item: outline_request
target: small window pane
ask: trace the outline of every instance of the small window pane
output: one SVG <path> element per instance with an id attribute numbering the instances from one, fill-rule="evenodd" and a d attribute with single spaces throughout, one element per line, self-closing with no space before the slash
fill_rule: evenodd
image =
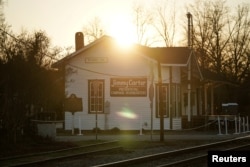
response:
<path id="1" fill-rule="evenodd" d="M 103 107 L 104 99 L 104 80 L 89 80 L 89 98 L 88 96 L 89 104 L 89 113 L 95 113 L 96 111 L 94 110 L 98 110 L 97 112 L 99 113 L 103 113 L 104 111 Z"/>

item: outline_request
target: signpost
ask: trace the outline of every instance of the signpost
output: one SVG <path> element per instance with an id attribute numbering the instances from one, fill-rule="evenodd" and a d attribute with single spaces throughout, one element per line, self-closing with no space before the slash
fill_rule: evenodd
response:
<path id="1" fill-rule="evenodd" d="M 74 135 L 74 112 L 81 111 L 82 111 L 82 98 L 78 98 L 75 94 L 71 94 L 70 97 L 65 99 L 64 105 L 64 109 L 65 111 L 69 111 L 72 112 L 72 135 Z M 80 126 L 81 126 L 80 123 L 80 114 L 79 117 L 79 131 L 81 131 Z M 81 132 L 78 133 L 81 134 Z"/>
<path id="2" fill-rule="evenodd" d="M 151 83 L 149 89 L 149 96 L 150 102 L 151 116 L 151 140 L 152 142 L 153 128 L 153 104 L 154 92 L 154 88 L 153 83 Z"/>
<path id="3" fill-rule="evenodd" d="M 98 137 L 97 136 L 98 121 L 98 115 L 97 114 L 98 110 L 97 112 L 98 108 L 98 93 L 100 82 L 97 80 L 96 79 L 93 83 L 94 92 L 95 102 L 95 129 L 96 141 Z"/>
<path id="4" fill-rule="evenodd" d="M 161 68 L 161 64 L 159 60 L 158 61 L 157 65 L 158 69 L 158 79 L 159 89 L 158 87 L 159 91 L 158 89 L 159 93 L 159 103 L 160 119 L 160 141 L 163 142 L 164 140 L 164 116 L 162 108 L 162 79 Z"/>

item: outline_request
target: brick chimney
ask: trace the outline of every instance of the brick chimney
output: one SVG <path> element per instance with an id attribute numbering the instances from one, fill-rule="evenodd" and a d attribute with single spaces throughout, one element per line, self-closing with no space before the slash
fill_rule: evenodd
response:
<path id="1" fill-rule="evenodd" d="M 75 51 L 76 51 L 84 47 L 84 36 L 82 32 L 76 32 L 75 35 Z"/>
<path id="2" fill-rule="evenodd" d="M 189 11 L 187 14 L 188 22 L 188 47 L 192 48 L 193 44 L 193 22 L 192 15 Z"/>

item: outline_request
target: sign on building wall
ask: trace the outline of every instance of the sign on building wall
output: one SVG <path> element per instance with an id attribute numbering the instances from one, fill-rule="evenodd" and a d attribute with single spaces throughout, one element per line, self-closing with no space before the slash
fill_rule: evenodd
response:
<path id="1" fill-rule="evenodd" d="M 111 78 L 110 81 L 110 96 L 123 97 L 142 97 L 147 96 L 147 78 Z"/>
<path id="2" fill-rule="evenodd" d="M 67 111 L 73 112 L 82 111 L 82 98 L 78 98 L 75 94 L 71 94 L 70 97 L 65 99 L 64 104 L 64 110 Z"/>

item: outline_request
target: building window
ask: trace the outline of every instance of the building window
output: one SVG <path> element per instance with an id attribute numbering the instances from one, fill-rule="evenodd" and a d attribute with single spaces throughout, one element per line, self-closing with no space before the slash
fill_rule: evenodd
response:
<path id="1" fill-rule="evenodd" d="M 168 86 L 167 84 L 163 84 L 162 87 L 162 109 L 164 117 L 169 117 L 169 101 Z M 157 88 L 156 91 L 156 117 L 158 117 L 159 119 L 160 115 L 160 109 L 158 108 L 160 108 L 159 104 L 160 106 L 159 99 L 159 85 L 157 85 L 156 88 Z"/>
<path id="2" fill-rule="evenodd" d="M 93 114 L 97 112 L 98 113 L 104 113 L 104 80 L 89 80 L 88 83 L 88 105 L 89 113 L 93 113 Z"/>
<path id="3" fill-rule="evenodd" d="M 175 83 L 171 85 L 171 97 L 172 101 L 171 99 L 172 113 L 173 113 L 172 116 L 177 118 L 181 116 L 181 105 L 180 90 L 180 86 L 179 84 L 175 84 Z"/>

